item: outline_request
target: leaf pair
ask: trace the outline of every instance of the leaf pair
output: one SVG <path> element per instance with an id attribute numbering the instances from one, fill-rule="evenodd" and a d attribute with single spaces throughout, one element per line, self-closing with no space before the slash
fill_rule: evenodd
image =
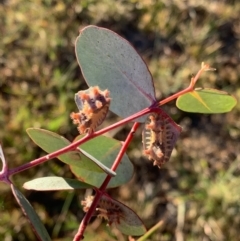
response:
<path id="1" fill-rule="evenodd" d="M 100 186 L 108 174 L 114 177 L 115 173 L 109 169 L 112 165 L 121 147 L 120 141 L 107 137 L 103 136 L 99 136 L 81 145 L 81 149 L 63 154 L 58 157 L 58 159 L 65 163 L 69 165 L 71 170 L 77 178 L 83 182 L 91 185 L 96 187 L 100 187 Z M 45 151 L 49 153 L 56 151 L 71 144 L 68 140 L 61 136 L 55 133 L 46 130 L 34 128 L 29 128 L 27 132 L 31 139 L 40 147 Z M 121 164 L 118 169 L 118 175 L 111 180 L 108 187 L 110 188 L 119 186 L 129 181 L 133 174 L 133 166 L 129 159 L 127 155 L 125 154 L 122 159 Z M 79 136 L 76 140 L 82 137 L 84 136 Z M 85 154 L 85 155 L 80 151 L 82 150 Z"/>
<path id="2" fill-rule="evenodd" d="M 108 172 L 108 166 L 111 166 L 119 152 L 121 145 L 119 141 L 103 136 L 99 136 L 81 145 L 81 149 L 63 154 L 58 157 L 60 160 L 69 165 L 72 172 L 76 175 L 79 180 L 75 180 L 61 177 L 49 177 L 39 178 L 29 181 L 24 184 L 24 188 L 33 190 L 42 191 L 65 190 L 82 189 L 100 187 Z M 138 236 L 144 234 L 146 230 L 140 218 L 129 208 L 123 204 L 107 196 L 103 196 L 100 201 L 97 210 L 99 217 L 104 217 L 110 224 L 114 224 L 121 232 L 127 235 L 136 235 Z M 70 144 L 70 142 L 57 134 L 46 130 L 30 128 L 27 132 L 33 141 L 44 150 L 49 153 L 64 147 Z M 126 154 L 122 158 L 121 164 L 118 169 L 118 175 L 110 181 L 108 188 L 119 186 L 129 181 L 133 173 L 133 167 Z M 19 201 L 24 211 L 35 227 L 38 222 L 34 220 L 38 218 L 36 213 L 31 208 L 31 204 L 27 205 L 28 201 L 16 190 Z M 47 233 L 41 234 L 42 228 L 39 230 L 35 228 L 38 236 L 42 237 Z M 78 140 L 84 136 L 80 136 L 75 139 Z M 111 209 L 113 204 L 116 209 Z M 97 163 L 95 158 L 98 158 Z M 25 211 L 25 209 L 29 210 L 31 211 Z M 33 215 L 35 218 L 31 218 Z"/>

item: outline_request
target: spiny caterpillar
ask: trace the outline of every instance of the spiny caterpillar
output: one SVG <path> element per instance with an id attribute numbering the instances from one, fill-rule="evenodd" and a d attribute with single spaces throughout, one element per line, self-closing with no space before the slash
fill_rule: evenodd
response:
<path id="1" fill-rule="evenodd" d="M 111 198 L 109 198 L 104 195 L 103 195 L 99 201 L 95 212 L 95 215 L 100 218 L 104 218 L 106 220 L 110 226 L 112 223 L 119 224 L 121 218 L 124 218 L 125 214 L 122 208 L 121 207 L 122 204 L 116 201 Z M 91 205 L 94 197 L 92 196 L 87 196 L 84 201 L 80 202 L 83 207 L 83 211 L 86 212 L 90 209 L 89 208 Z"/>
<path id="2" fill-rule="evenodd" d="M 143 147 L 144 151 L 143 152 L 149 159 L 154 161 L 153 165 L 157 165 L 160 169 L 164 163 L 168 161 L 170 157 L 178 137 L 182 129 L 179 125 L 177 125 L 166 113 L 160 112 L 162 113 L 157 113 L 151 114 L 145 124 L 145 127 L 142 133 Z"/>
<path id="3" fill-rule="evenodd" d="M 102 123 L 105 118 L 109 108 L 110 103 L 109 92 L 108 90 L 101 91 L 98 86 L 94 86 L 96 87 L 91 87 L 88 89 L 84 91 L 80 91 L 76 94 L 75 95 L 75 101 L 77 106 L 80 112 L 76 113 L 72 112 L 70 116 L 73 121 L 73 123 L 78 125 L 78 130 L 80 134 L 87 133 L 91 134 L 90 133 L 94 132 L 97 127 Z"/>

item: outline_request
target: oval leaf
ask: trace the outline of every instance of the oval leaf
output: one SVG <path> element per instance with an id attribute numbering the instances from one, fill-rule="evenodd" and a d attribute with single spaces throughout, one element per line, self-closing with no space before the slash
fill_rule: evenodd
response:
<path id="1" fill-rule="evenodd" d="M 46 177 L 38 178 L 35 179 L 24 183 L 23 187 L 26 189 L 30 190 L 45 191 L 67 190 L 82 189 L 93 188 L 91 185 L 84 183 L 74 179 L 65 178 L 54 176 L 50 177 Z"/>
<path id="2" fill-rule="evenodd" d="M 48 153 L 54 152 L 71 144 L 68 140 L 61 136 L 53 132 L 48 131 L 43 129 L 35 128 L 29 128 L 28 130 L 27 128 L 27 133 L 32 140 L 40 147 L 45 151 Z M 72 151 L 59 156 L 58 155 L 58 159 L 67 164 L 71 166 L 72 165 L 76 166 L 80 165 L 82 169 L 87 170 L 94 172 L 98 172 L 102 173 L 105 172 L 112 176 L 116 176 L 116 173 L 109 169 L 96 159 L 92 160 L 88 158 L 79 152 L 77 151 Z"/>
<path id="3" fill-rule="evenodd" d="M 234 106 L 235 106 L 237 102 L 235 98 L 227 93 L 227 92 L 220 91 L 215 89 L 211 89 L 205 88 L 207 89 L 197 89 L 189 93 L 183 95 L 178 98 L 176 104 L 178 108 L 182 110 L 187 112 L 202 113 L 208 114 L 219 113 L 225 113 L 231 111 Z"/>
<path id="4" fill-rule="evenodd" d="M 103 218 L 105 214 L 105 218 L 109 221 L 109 224 L 113 223 L 123 234 L 128 235 L 135 236 L 139 236 L 143 235 L 146 231 L 146 229 L 142 221 L 134 211 L 122 203 L 109 197 L 105 195 L 103 195 L 100 200 L 98 205 L 101 208 L 105 211 L 106 209 L 106 214 L 103 213 Z M 101 207 L 101 204 L 103 204 L 103 207 Z M 108 209 L 109 206 L 109 211 Z"/>
<path id="5" fill-rule="evenodd" d="M 50 241 L 51 241 L 51 239 L 46 229 L 41 221 L 39 217 L 29 202 L 25 197 L 17 188 L 12 185 L 11 186 L 12 192 L 20 206 L 24 214 L 29 220 L 34 230 L 36 235 L 38 236 L 39 240 Z"/>
<path id="6" fill-rule="evenodd" d="M 115 33 L 107 29 L 94 26 L 88 26 L 81 31 L 79 36 L 76 41 L 76 55 L 84 77 L 89 86 L 98 86 L 102 89 L 108 89 L 112 97 L 110 108 L 114 113 L 124 118 L 129 116 L 141 110 L 150 106 L 155 100 L 155 94 L 152 77 L 145 63 L 128 41 L 127 41 Z M 138 119 L 139 122 L 145 122 L 146 116 Z"/>
<path id="7" fill-rule="evenodd" d="M 93 139 L 92 139 L 85 143 L 80 146 L 82 150 L 92 155 L 93 157 L 98 159 L 102 163 L 106 166 L 110 168 L 117 156 L 121 148 L 121 142 L 109 137 L 99 136 Z M 108 186 L 108 188 L 119 186 L 129 181 L 133 174 L 133 166 L 126 154 L 125 153 L 118 168 L 116 177 L 112 178 Z M 81 168 L 81 161 L 78 166 L 71 166 L 72 171 L 80 180 L 96 187 L 100 187 L 102 183 L 106 177 L 106 173 L 94 173 L 91 171 Z M 81 136 L 77 137 L 81 139 Z"/>

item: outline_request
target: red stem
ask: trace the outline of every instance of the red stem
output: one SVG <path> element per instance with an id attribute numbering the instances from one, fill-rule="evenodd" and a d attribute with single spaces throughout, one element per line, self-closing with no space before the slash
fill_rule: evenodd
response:
<path id="1" fill-rule="evenodd" d="M 88 211 L 82 220 L 77 233 L 74 238 L 73 241 L 79 241 L 83 239 L 84 237 L 83 235 L 86 228 L 92 216 L 96 209 L 98 202 L 100 199 L 102 195 L 100 192 L 96 192 L 96 194 L 92 203 Z"/>
<path id="2" fill-rule="evenodd" d="M 96 194 L 92 203 L 88 211 L 82 220 L 77 233 L 75 236 L 73 241 L 78 241 L 82 240 L 84 236 L 83 235 L 86 228 L 90 220 L 96 209 L 98 203 L 101 198 L 101 197 L 105 192 L 105 190 L 110 181 L 112 177 L 108 175 L 105 179 L 103 183 L 100 188 L 96 190 Z M 122 146 L 111 168 L 112 171 L 116 171 L 117 168 L 120 163 L 122 158 L 126 151 L 126 150 L 130 143 L 133 137 L 135 132 L 141 123 L 135 122 L 125 141 Z"/>
<path id="3" fill-rule="evenodd" d="M 74 150 L 81 144 L 95 137 L 103 134 L 124 124 L 135 119 L 145 115 L 151 112 L 154 112 L 154 109 L 157 107 L 155 103 L 154 105 L 139 112 L 114 124 L 96 132 L 92 133 L 91 135 L 87 135 L 81 139 L 73 143 L 68 146 L 61 149 L 57 151 L 42 157 L 16 168 L 9 170 L 7 176 L 9 176 L 20 172 L 25 170 L 43 163 L 60 155 L 70 151 Z M 202 64 L 202 68 L 200 69 L 195 77 L 191 79 L 190 85 L 185 89 L 159 102 L 158 105 L 161 106 L 177 98 L 181 95 L 185 94 L 192 91 L 196 83 L 203 71 L 212 70 L 209 66 L 209 65 Z M 0 174 L 0 178 L 1 178 L 2 174 L 1 172 Z"/>
<path id="4" fill-rule="evenodd" d="M 141 123 L 135 122 L 125 141 L 122 146 L 122 147 L 119 152 L 118 155 L 115 160 L 111 168 L 111 170 L 115 172 L 116 171 L 119 164 L 120 164 L 121 160 L 127 149 L 134 135 L 134 134 L 138 128 L 140 124 Z M 105 191 L 106 188 L 108 184 L 112 177 L 108 175 L 102 185 L 99 189 L 101 191 Z"/>
<path id="5" fill-rule="evenodd" d="M 74 150 L 80 145 L 93 138 L 103 134 L 124 124 L 137 118 L 147 114 L 153 111 L 153 109 L 149 108 L 145 108 L 147 109 L 142 110 L 139 112 L 114 124 L 96 132 L 92 133 L 91 135 L 87 135 L 81 139 L 75 142 L 74 142 L 67 146 L 57 151 L 51 153 L 47 155 L 34 160 L 21 166 L 12 169 L 8 171 L 8 176 L 13 175 L 43 163 L 60 155 L 70 151 Z"/>

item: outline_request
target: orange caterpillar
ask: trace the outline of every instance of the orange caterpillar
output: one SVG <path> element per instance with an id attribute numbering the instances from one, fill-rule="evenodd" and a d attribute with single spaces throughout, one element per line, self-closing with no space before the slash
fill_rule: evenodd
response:
<path id="1" fill-rule="evenodd" d="M 96 87 L 91 87 L 87 90 L 83 91 L 79 91 L 75 96 L 75 101 L 77 106 L 80 112 L 76 113 L 72 112 L 70 116 L 73 121 L 73 123 L 78 125 L 78 130 L 80 134 L 86 133 L 90 133 L 94 132 L 97 127 L 102 123 L 105 118 L 109 108 L 110 103 L 109 92 L 108 90 L 101 91 L 98 86 L 94 86 Z"/>
<path id="2" fill-rule="evenodd" d="M 170 157 L 178 137 L 182 129 L 182 128 L 173 121 L 169 116 L 164 113 L 157 113 L 149 115 L 149 119 L 145 124 L 145 127 L 142 133 L 143 147 L 144 151 L 143 152 L 149 159 L 154 161 L 153 165 L 157 165 L 160 169 L 164 163 L 168 161 Z"/>

